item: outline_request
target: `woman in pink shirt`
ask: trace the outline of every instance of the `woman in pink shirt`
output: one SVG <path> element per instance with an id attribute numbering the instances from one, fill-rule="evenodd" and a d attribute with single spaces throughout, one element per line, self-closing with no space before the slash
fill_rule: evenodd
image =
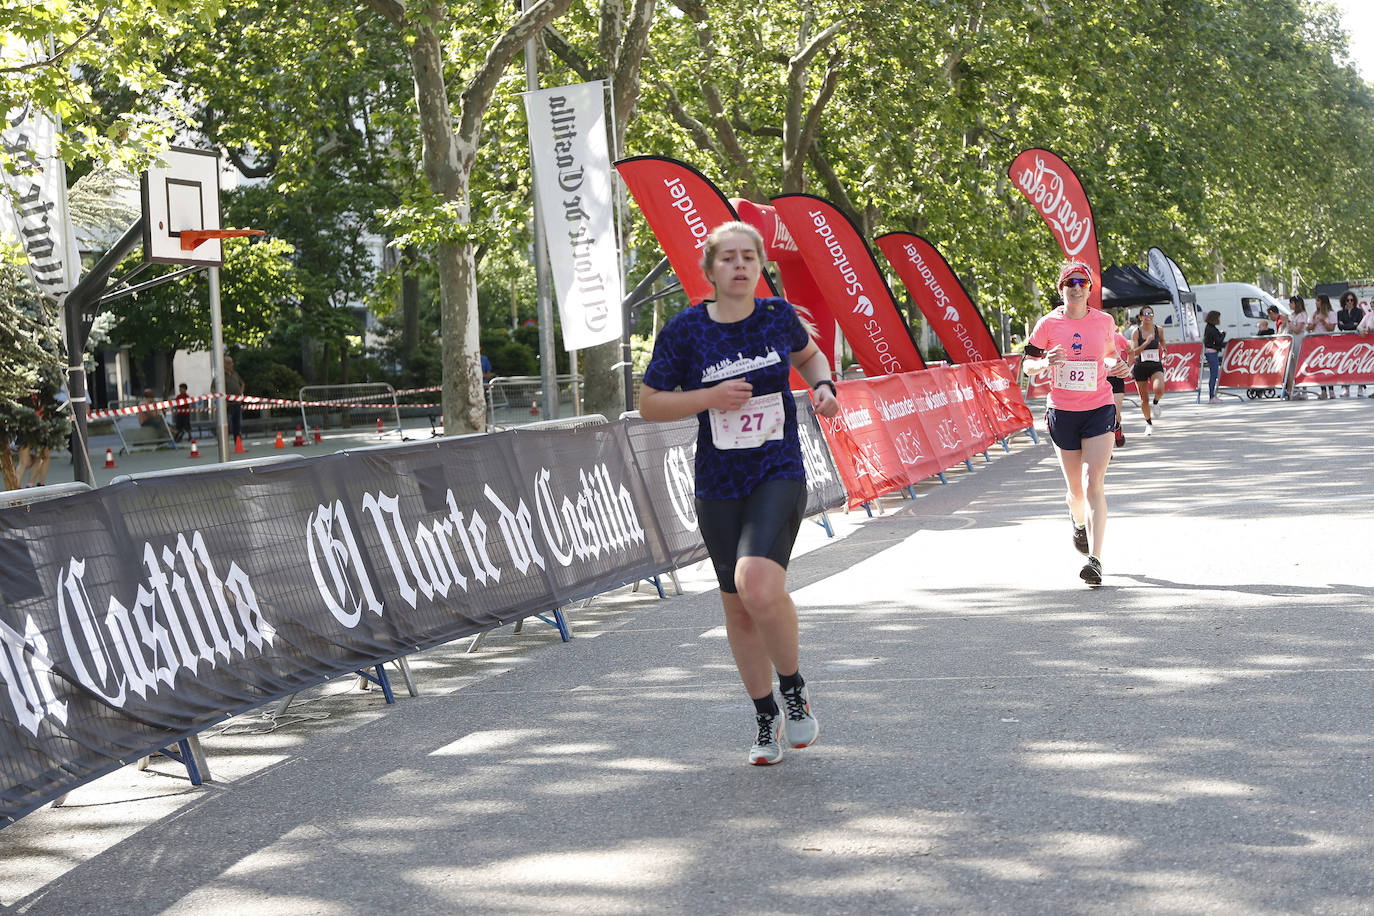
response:
<path id="1" fill-rule="evenodd" d="M 1105 475 L 1114 445 L 1113 432 L 1117 423 L 1113 392 L 1108 376 L 1126 377 L 1130 368 L 1116 356 L 1116 326 L 1109 315 L 1088 305 L 1090 291 L 1096 278 L 1086 264 L 1070 262 L 1061 269 L 1057 286 L 1065 302 L 1038 321 L 1025 347 L 1027 371 L 1051 370 L 1051 386 L 1047 401 L 1046 424 L 1065 478 L 1075 548 L 1087 557 L 1079 577 L 1090 586 L 1100 585 L 1102 574 L 1101 554 L 1107 515 Z"/>

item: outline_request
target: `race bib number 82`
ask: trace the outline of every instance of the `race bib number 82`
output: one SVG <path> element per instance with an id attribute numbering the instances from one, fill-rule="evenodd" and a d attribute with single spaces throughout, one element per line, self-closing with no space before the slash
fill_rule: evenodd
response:
<path id="1" fill-rule="evenodd" d="M 1055 365 L 1053 371 L 1053 388 L 1069 391 L 1096 391 L 1098 386 L 1097 375 L 1098 365 L 1096 361 L 1084 360 L 1063 361 Z"/>

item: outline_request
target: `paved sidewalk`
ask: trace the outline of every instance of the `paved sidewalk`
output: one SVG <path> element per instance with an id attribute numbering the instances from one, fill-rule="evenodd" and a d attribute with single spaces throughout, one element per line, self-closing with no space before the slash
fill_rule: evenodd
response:
<path id="1" fill-rule="evenodd" d="M 807 523 L 790 578 L 803 623 L 803 665 L 823 727 L 819 743 L 768 769 L 744 765 L 753 719 L 726 648 L 717 599 L 701 566 L 683 571 L 684 597 L 620 590 L 570 614 L 576 638 L 566 646 L 542 623 L 500 630 L 471 656 L 462 642 L 413 657 L 422 695 L 389 707 L 350 678 L 323 686 L 278 724 L 247 715 L 204 742 L 216 782 L 197 790 L 167 761 L 110 775 L 0 832 L 0 903 L 24 913 L 869 913 L 1374 912 L 1374 721 L 1369 712 L 1374 639 L 1369 455 L 1374 454 L 1374 400 L 1193 404 L 1171 397 L 1153 438 L 1142 437 L 1136 411 L 1108 478 L 1111 512 L 1101 589 L 1079 583 L 1057 465 L 1044 437 L 920 487 L 915 501 L 886 500 L 883 514 L 837 516 L 835 540 Z"/>

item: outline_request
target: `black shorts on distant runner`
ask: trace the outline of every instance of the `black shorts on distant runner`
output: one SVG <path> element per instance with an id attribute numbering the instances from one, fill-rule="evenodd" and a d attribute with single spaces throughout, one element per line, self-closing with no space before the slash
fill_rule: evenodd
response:
<path id="1" fill-rule="evenodd" d="M 1116 408 L 1114 404 L 1108 404 L 1100 407 L 1084 411 L 1074 411 L 1051 408 L 1047 409 L 1047 426 L 1052 440 L 1061 450 L 1070 451 L 1082 449 L 1082 440 L 1111 433 L 1116 428 Z"/>
<path id="2" fill-rule="evenodd" d="M 1125 380 L 1119 377 L 1108 375 L 1107 380 L 1114 394 L 1124 394 L 1125 390 Z"/>
<path id="3" fill-rule="evenodd" d="M 1132 369 L 1132 376 L 1135 381 L 1147 381 L 1152 378 L 1155 374 L 1164 372 L 1164 368 L 1161 362 L 1155 361 L 1153 362 L 1137 362 Z"/>
<path id="4" fill-rule="evenodd" d="M 807 497 L 806 483 L 794 480 L 767 480 L 755 487 L 747 496 L 736 499 L 696 499 L 698 526 L 710 555 L 722 592 L 736 594 L 735 569 L 737 558 L 744 556 L 767 557 L 786 569 L 794 542 L 804 517 Z"/>

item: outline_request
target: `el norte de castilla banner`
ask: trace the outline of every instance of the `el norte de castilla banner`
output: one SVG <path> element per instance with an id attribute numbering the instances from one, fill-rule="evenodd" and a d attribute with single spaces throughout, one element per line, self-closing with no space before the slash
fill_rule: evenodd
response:
<path id="1" fill-rule="evenodd" d="M 574 430 L 526 430 L 249 468 L 230 465 L 190 474 L 134 479 L 72 496 L 0 511 L 0 826 L 80 785 L 231 716 L 355 670 L 570 603 L 705 557 L 694 512 L 694 451 L 699 423 L 693 418 L 670 424 L 628 420 Z M 796 403 L 808 483 L 808 514 L 844 504 L 845 492 L 807 396 Z"/>

